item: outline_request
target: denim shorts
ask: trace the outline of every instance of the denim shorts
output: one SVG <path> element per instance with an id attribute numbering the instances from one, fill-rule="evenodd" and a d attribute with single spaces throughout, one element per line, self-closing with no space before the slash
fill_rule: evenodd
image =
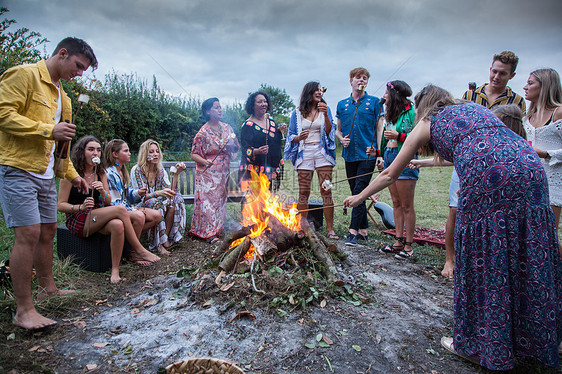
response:
<path id="1" fill-rule="evenodd" d="M 397 156 L 398 154 L 398 148 L 396 147 L 390 148 L 386 147 L 384 154 L 384 168 L 387 169 Z M 419 180 L 419 169 L 411 169 L 406 167 L 398 178 L 400 180 L 408 179 L 411 180 Z M 417 155 L 413 158 L 417 159 Z"/>
<path id="2" fill-rule="evenodd" d="M 54 179 L 41 179 L 34 176 L 23 170 L 13 167 L 4 165 L 0 165 L 0 202 L 4 215 L 6 226 L 10 228 L 33 225 L 41 223 L 57 223 L 57 199 L 56 186 Z"/>
<path id="3" fill-rule="evenodd" d="M 455 207 L 455 209 L 458 205 L 458 192 L 460 188 L 459 179 L 459 177 L 456 171 L 457 170 L 453 170 L 451 177 L 449 192 L 449 207 Z"/>

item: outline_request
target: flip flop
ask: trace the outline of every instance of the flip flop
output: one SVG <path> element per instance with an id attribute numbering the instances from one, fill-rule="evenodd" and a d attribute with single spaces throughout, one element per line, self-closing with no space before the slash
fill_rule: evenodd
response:
<path id="1" fill-rule="evenodd" d="M 334 232 L 333 234 L 329 234 L 328 237 L 329 239 L 338 240 L 339 240 L 339 236 L 337 236 Z"/>
<path id="2" fill-rule="evenodd" d="M 208 239 L 207 240 L 208 243 L 213 244 L 214 244 L 220 241 L 220 239 L 218 237 L 214 236 Z"/>
<path id="3" fill-rule="evenodd" d="M 465 355 L 455 351 L 453 343 L 453 338 L 451 337 L 447 337 L 443 336 L 441 339 L 441 344 L 445 349 L 454 354 L 458 356 L 475 364 L 480 365 L 480 361 L 475 357 Z"/>

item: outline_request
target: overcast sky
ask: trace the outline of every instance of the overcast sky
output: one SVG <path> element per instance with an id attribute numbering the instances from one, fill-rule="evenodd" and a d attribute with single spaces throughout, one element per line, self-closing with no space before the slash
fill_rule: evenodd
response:
<path id="1" fill-rule="evenodd" d="M 10 31 L 23 27 L 39 32 L 50 41 L 46 48 L 50 55 L 58 41 L 67 36 L 83 38 L 94 48 L 100 67 L 94 74 L 100 79 L 113 70 L 120 73 L 135 73 L 150 82 L 154 74 L 161 88 L 175 95 L 190 95 L 204 99 L 215 95 L 225 104 L 243 100 L 262 83 L 285 89 L 297 104 L 304 83 L 315 79 L 328 89 L 324 98 L 335 111 L 336 102 L 350 95 L 349 70 L 358 66 L 366 67 L 372 75 L 366 91 L 379 97 L 385 92 L 381 86 L 388 80 L 400 79 L 410 83 L 415 93 L 427 83 L 439 84 L 460 98 L 470 80 L 481 84 L 487 82 L 493 54 L 505 50 L 513 50 L 520 58 L 516 77 L 508 84 L 520 95 L 530 71 L 542 67 L 552 67 L 562 74 L 562 0 L 281 0 L 203 0 L 47 0 L 0 0 L 0 5 L 11 11 L 4 15 L 19 22 Z"/>

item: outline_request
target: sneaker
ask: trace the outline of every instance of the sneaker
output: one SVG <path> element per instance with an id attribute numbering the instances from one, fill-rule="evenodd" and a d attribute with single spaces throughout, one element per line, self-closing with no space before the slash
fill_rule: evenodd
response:
<path id="1" fill-rule="evenodd" d="M 349 233 L 346 237 L 345 244 L 346 246 L 350 246 L 355 247 L 357 244 L 357 237 L 355 234 Z"/>
<path id="2" fill-rule="evenodd" d="M 364 237 L 362 234 L 358 233 L 357 236 L 356 234 L 357 240 L 368 241 L 368 235 L 367 233 Z"/>

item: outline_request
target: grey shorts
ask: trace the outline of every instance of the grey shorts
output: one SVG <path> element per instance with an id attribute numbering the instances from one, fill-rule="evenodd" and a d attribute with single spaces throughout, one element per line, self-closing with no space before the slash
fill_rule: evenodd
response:
<path id="1" fill-rule="evenodd" d="M 9 228 L 34 225 L 41 223 L 57 223 L 57 202 L 56 185 L 52 179 L 43 179 L 37 178 L 25 171 L 14 167 L 4 165 L 0 165 L 0 202 L 3 212 L 6 225 Z"/>

